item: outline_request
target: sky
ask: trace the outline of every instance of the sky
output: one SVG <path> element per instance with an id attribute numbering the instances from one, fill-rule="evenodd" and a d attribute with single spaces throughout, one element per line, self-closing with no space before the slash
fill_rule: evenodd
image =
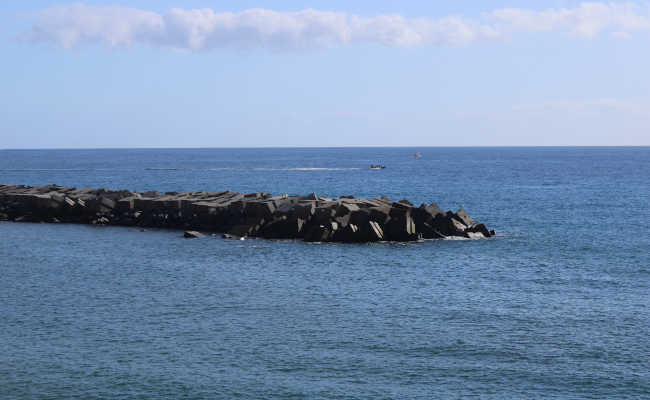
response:
<path id="1" fill-rule="evenodd" d="M 0 149 L 39 148 L 379 146 L 597 146 L 650 145 L 650 2 L 506 1 L 323 1 L 131 0 L 71 2 L 32 0 L 0 3 Z"/>

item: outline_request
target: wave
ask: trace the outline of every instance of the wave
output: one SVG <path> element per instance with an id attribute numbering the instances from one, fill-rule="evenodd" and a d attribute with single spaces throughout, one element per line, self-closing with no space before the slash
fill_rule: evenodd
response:
<path id="1" fill-rule="evenodd" d="M 281 168 L 235 168 L 231 167 L 217 168 L 172 168 L 166 167 L 164 168 L 145 168 L 145 170 L 152 171 L 338 171 L 361 170 L 361 168 L 339 168 L 317 167 L 303 167 Z"/>
<path id="2" fill-rule="evenodd" d="M 279 168 L 235 168 L 231 167 L 215 168 L 196 168 L 152 167 L 148 167 L 143 170 L 150 171 L 197 171 L 201 172 L 210 171 L 343 171 L 360 170 L 363 168 L 339 168 L 335 167 L 331 168 L 327 167 L 301 167 Z M 1 172 L 78 172 L 101 171 L 113 171 L 116 169 L 108 168 L 86 168 L 88 169 L 78 168 L 10 168 L 8 169 L 0 169 Z M 121 169 L 122 171 L 126 171 L 126 169 Z"/>
<path id="3" fill-rule="evenodd" d="M 294 168 L 253 168 L 253 170 L 260 171 L 340 171 L 355 170 L 359 170 L 362 168 L 335 168 L 313 167 L 298 167 Z"/>
<path id="4" fill-rule="evenodd" d="M 90 171 L 93 169 L 69 169 L 49 168 L 36 168 L 32 169 L 0 169 L 0 171 L 7 172 L 60 172 L 58 171 L 65 172 L 81 172 Z"/>

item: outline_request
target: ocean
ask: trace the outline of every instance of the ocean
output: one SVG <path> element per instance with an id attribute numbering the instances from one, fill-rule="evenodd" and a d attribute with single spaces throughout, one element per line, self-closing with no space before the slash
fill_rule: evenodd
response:
<path id="1" fill-rule="evenodd" d="M 472 217 L 496 230 L 498 236 L 484 240 L 442 240 L 419 243 L 323 244 L 258 239 L 230 241 L 215 237 L 187 240 L 177 231 L 118 227 L 0 222 L 0 399 L 410 399 L 459 398 L 650 399 L 650 148 L 549 147 L 529 148 L 421 148 L 0 150 L 0 184 L 88 186 L 143 191 L 233 191 L 368 197 L 387 196 L 394 200 L 408 199 L 415 204 L 435 202 L 447 211 L 464 207 Z M 371 164 L 385 164 L 385 170 L 369 170 Z"/>

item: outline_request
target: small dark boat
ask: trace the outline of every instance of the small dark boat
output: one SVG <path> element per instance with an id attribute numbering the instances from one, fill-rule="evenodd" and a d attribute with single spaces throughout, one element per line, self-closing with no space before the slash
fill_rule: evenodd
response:
<path id="1" fill-rule="evenodd" d="M 374 170 L 378 170 L 385 169 L 386 167 L 382 165 L 374 164 L 370 166 L 370 169 Z"/>

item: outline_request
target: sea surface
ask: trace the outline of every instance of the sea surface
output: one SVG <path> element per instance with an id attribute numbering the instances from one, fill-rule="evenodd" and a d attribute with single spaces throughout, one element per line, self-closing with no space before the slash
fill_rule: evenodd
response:
<path id="1" fill-rule="evenodd" d="M 460 206 L 499 234 L 488 240 L 448 240 L 406 244 L 309 244 L 298 241 L 183 239 L 178 231 L 72 225 L 0 222 L 0 399 L 409 399 L 458 398 L 513 399 L 650 399 L 650 148 L 352 148 L 258 149 L 0 150 L 0 184 L 89 186 L 142 191 L 233 191 L 377 197 L 438 204 L 454 211 Z M 388 167 L 378 172 L 367 168 L 376 162 Z"/>

